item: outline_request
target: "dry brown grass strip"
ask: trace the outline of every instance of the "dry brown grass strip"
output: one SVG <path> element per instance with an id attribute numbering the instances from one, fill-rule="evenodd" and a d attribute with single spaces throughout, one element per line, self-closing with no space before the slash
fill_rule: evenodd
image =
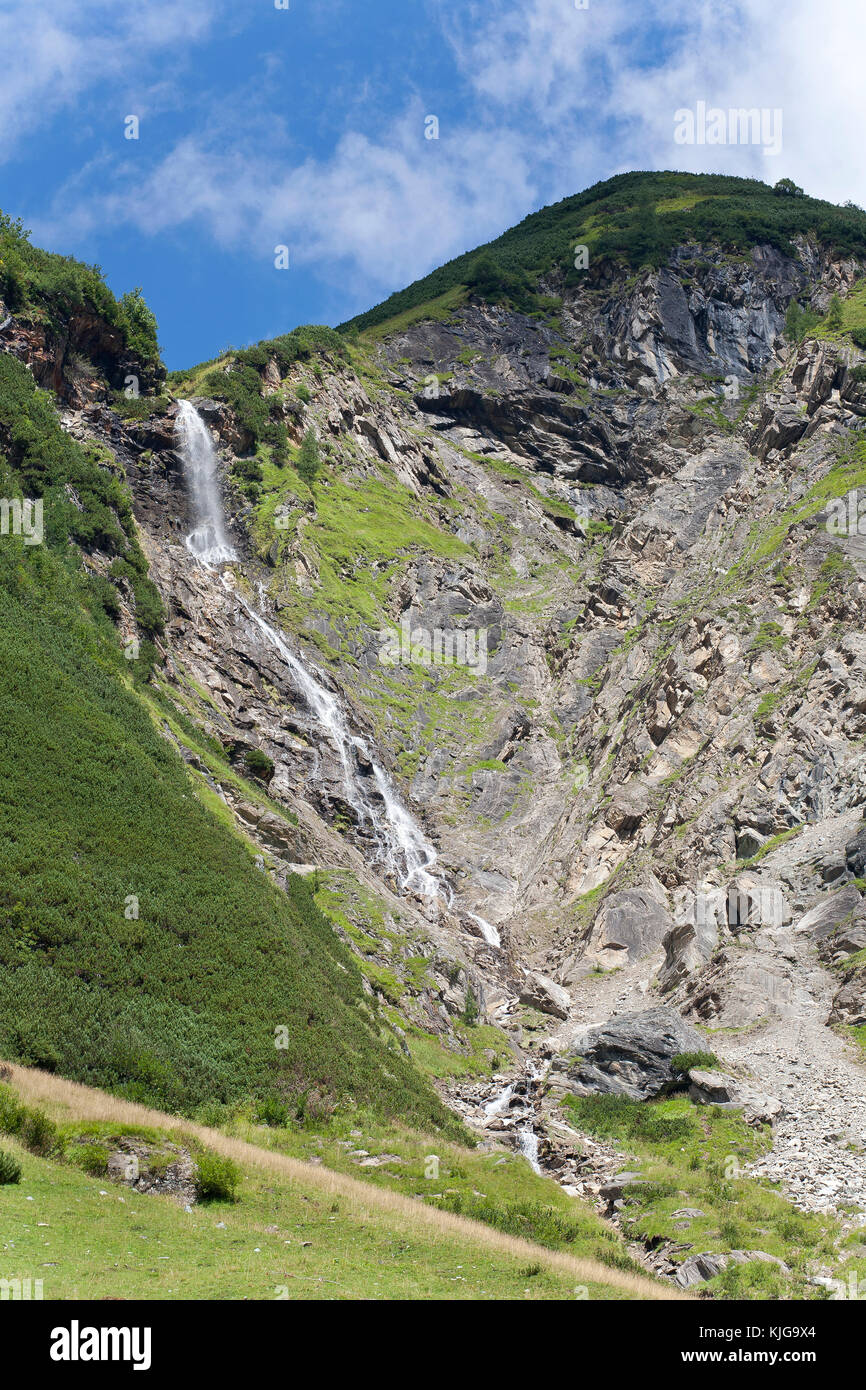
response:
<path id="1" fill-rule="evenodd" d="M 422 1227 L 443 1238 L 456 1237 L 505 1255 L 533 1262 L 574 1279 L 577 1284 L 599 1283 L 644 1300 L 691 1300 L 688 1294 L 660 1281 L 609 1267 L 597 1261 L 551 1250 L 518 1237 L 511 1236 L 475 1220 L 445 1212 L 416 1199 L 362 1182 L 358 1179 L 263 1148 L 213 1129 L 38 1070 L 5 1063 L 11 1072 L 11 1082 L 23 1100 L 40 1106 L 61 1107 L 76 1119 L 149 1127 L 194 1137 L 210 1149 L 239 1162 L 276 1173 L 299 1185 L 344 1198 L 356 1213 L 364 1215 L 376 1211 L 404 1219 L 410 1227 Z"/>

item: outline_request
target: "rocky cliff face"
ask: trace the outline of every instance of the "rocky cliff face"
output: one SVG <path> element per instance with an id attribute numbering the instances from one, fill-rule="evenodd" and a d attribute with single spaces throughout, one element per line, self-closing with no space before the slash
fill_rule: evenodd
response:
<path id="1" fill-rule="evenodd" d="M 861 824 L 866 786 L 866 549 L 858 527 L 857 490 L 866 486 L 864 357 L 838 332 L 789 343 L 782 330 L 792 297 L 824 314 L 832 295 L 856 296 L 863 268 L 802 241 L 794 258 L 760 245 L 741 258 L 700 247 L 680 248 L 665 270 L 629 277 L 610 269 L 575 291 L 549 282 L 562 307 L 536 319 L 480 303 L 360 342 L 349 364 L 327 356 L 262 375 L 295 444 L 312 427 L 325 463 L 313 486 L 266 461 L 260 485 L 243 491 L 244 431 L 227 405 L 194 398 L 221 447 L 226 508 L 240 557 L 231 583 L 198 567 L 181 542 L 192 523 L 173 427 L 175 410 L 138 422 L 121 420 L 106 404 L 66 391 L 68 429 L 108 444 L 127 471 L 153 574 L 169 610 L 164 666 L 178 706 L 241 764 L 257 749 L 270 768 L 257 804 L 223 781 L 175 731 L 170 734 L 223 800 L 274 876 L 319 866 L 323 897 L 389 1009 L 393 1027 L 464 1056 L 474 1010 L 503 1033 L 485 1033 L 487 1079 L 444 1083 L 452 1101 L 476 1124 L 508 1131 L 531 1114 L 549 1163 L 562 1150 L 543 1082 L 529 1080 L 521 1106 L 482 1111 L 529 1057 L 568 1076 L 581 1029 L 673 1009 L 754 1092 L 776 1099 L 777 1148 L 763 1166 L 809 1209 L 863 1200 L 866 1091 L 850 1031 L 864 1024 Z M 406 898 L 379 870 L 375 840 L 347 804 L 339 760 L 281 662 L 237 599 L 254 598 L 343 703 L 354 728 L 377 750 L 438 852 L 448 903 Z M 435 636 L 471 635 L 461 661 L 431 662 Z M 385 648 L 405 654 L 405 632 L 414 633 L 414 660 L 383 659 Z"/>

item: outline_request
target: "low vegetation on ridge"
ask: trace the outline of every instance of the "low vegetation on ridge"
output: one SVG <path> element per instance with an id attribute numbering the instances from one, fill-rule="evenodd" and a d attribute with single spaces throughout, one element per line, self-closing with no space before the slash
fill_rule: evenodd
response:
<path id="1" fill-rule="evenodd" d="M 635 270 L 664 264 L 673 248 L 685 242 L 717 243 L 730 252 L 741 253 L 759 242 L 787 251 L 797 235 L 812 235 L 841 254 L 866 254 L 866 214 L 859 208 L 838 206 L 749 179 L 711 174 L 633 172 L 621 174 L 532 214 L 488 244 L 457 257 L 340 327 L 344 330 L 367 331 L 463 287 L 493 303 L 507 302 L 522 312 L 549 312 L 551 305 L 538 280 L 554 272 L 567 284 L 575 284 L 582 273 L 574 268 L 575 246 L 587 246 L 591 267 L 609 258 Z"/>

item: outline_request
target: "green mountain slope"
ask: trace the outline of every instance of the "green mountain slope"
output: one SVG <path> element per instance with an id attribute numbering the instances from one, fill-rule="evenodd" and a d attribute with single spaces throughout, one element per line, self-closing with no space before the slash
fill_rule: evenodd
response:
<path id="1" fill-rule="evenodd" d="M 421 1125 L 460 1129 L 406 1059 L 380 1041 L 378 1014 L 363 991 L 360 973 L 299 879 L 283 894 L 256 868 L 248 848 L 198 800 L 184 765 L 155 725 L 142 689 L 136 686 L 150 663 L 125 661 L 112 620 L 123 595 L 132 598 L 142 635 L 158 635 L 163 613 L 135 536 L 127 488 L 94 455 L 63 433 L 47 394 L 36 390 L 26 366 L 0 355 L 0 480 L 4 496 L 43 497 L 46 544 L 29 546 L 23 536 L 0 536 L 0 1053 L 187 1112 L 204 1103 L 270 1097 L 300 1113 L 313 1094 L 324 1108 L 351 1100 Z M 82 555 L 105 570 L 95 577 L 82 567 Z M 285 1027 L 286 1047 L 275 1047 L 275 1029 Z"/>
<path id="2" fill-rule="evenodd" d="M 612 178 L 532 214 L 491 242 L 457 257 L 340 327 L 344 330 L 368 330 L 461 288 L 470 289 L 492 302 L 509 300 L 522 311 L 544 310 L 545 299 L 537 293 L 538 276 L 558 269 L 570 284 L 582 273 L 574 268 L 575 246 L 586 245 L 593 265 L 610 256 L 632 267 L 662 264 L 673 247 L 686 241 L 717 242 L 734 252 L 762 242 L 786 250 L 793 236 L 810 233 L 841 252 L 866 252 L 866 215 L 860 208 L 839 207 L 795 192 L 776 190 L 760 181 L 720 175 L 632 172 Z"/>

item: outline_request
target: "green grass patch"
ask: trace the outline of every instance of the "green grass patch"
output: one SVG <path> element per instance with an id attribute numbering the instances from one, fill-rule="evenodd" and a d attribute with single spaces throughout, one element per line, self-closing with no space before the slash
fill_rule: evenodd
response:
<path id="1" fill-rule="evenodd" d="M 800 824 L 772 836 L 751 856 L 738 862 L 743 866 L 750 866 L 759 862 L 781 845 L 797 835 L 804 829 L 804 825 Z"/>
<path id="2" fill-rule="evenodd" d="M 706 1287 L 720 1297 L 816 1298 L 824 1295 L 807 1281 L 820 1265 L 837 1266 L 840 1229 L 833 1217 L 801 1213 L 771 1187 L 747 1175 L 746 1166 L 770 1147 L 769 1132 L 748 1126 L 737 1113 L 714 1107 L 696 1107 L 683 1095 L 652 1102 L 637 1102 L 621 1096 L 566 1097 L 562 1104 L 572 1126 L 624 1148 L 623 1167 L 636 1167 L 643 1180 L 626 1188 L 626 1233 L 640 1239 L 685 1242 L 691 1248 L 672 1258 L 685 1259 L 691 1251 L 761 1250 L 783 1260 L 792 1272 L 786 1275 L 773 1265 L 768 1272 L 756 1272 L 752 1263 L 709 1282 Z M 701 1213 L 684 1221 L 675 1214 L 687 1208 Z"/>
<path id="3" fill-rule="evenodd" d="M 4 1237 L 9 1243 L 3 1257 L 2 1278 L 43 1279 L 45 1299 L 306 1300 L 573 1300 L 575 1276 L 542 1269 L 529 1278 L 524 1255 L 489 1251 L 468 1236 L 434 1231 L 401 1212 L 381 1211 L 252 1165 L 244 1169 L 239 1202 L 195 1205 L 190 1213 L 163 1196 L 121 1191 L 72 1167 L 40 1159 L 13 1148 L 22 1169 L 21 1183 L 4 1189 Z M 623 1297 L 620 1291 L 602 1283 L 589 1285 L 590 1298 Z"/>

